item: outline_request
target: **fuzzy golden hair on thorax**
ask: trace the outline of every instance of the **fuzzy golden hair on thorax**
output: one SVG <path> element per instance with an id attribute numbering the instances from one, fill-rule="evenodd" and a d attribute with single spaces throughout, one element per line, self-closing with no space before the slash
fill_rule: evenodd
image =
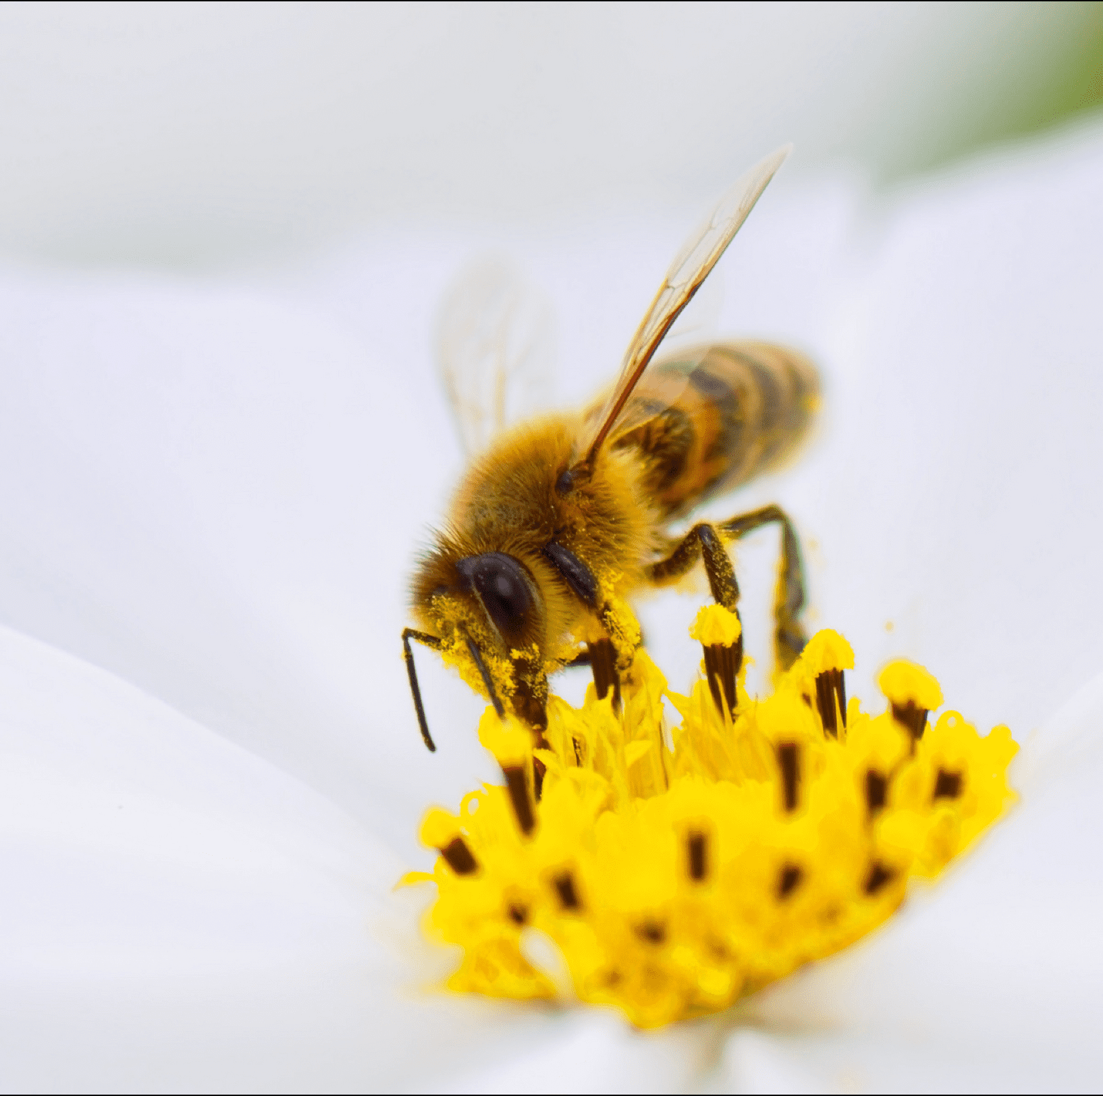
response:
<path id="1" fill-rule="evenodd" d="M 412 604 L 425 626 L 436 632 L 453 624 L 453 600 L 464 601 L 457 561 L 489 553 L 503 553 L 516 559 L 530 574 L 542 601 L 544 661 L 551 662 L 562 655 L 590 610 L 582 604 L 544 552 L 552 540 L 588 562 L 603 600 L 622 596 L 635 587 L 652 548 L 653 530 L 649 504 L 641 493 L 639 464 L 623 453 L 605 452 L 586 481 L 564 494 L 556 484 L 571 462 L 580 417 L 564 414 L 527 423 L 504 435 L 494 446 L 474 462 L 458 488 L 445 525 L 432 549 L 421 560 L 413 582 Z"/>

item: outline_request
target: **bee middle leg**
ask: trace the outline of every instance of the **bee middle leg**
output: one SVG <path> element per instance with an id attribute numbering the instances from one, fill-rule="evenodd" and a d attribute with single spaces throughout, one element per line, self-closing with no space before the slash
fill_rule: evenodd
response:
<path id="1" fill-rule="evenodd" d="M 781 529 L 781 552 L 780 571 L 775 598 L 775 649 L 778 668 L 784 670 L 790 668 L 807 644 L 807 635 L 798 618 L 805 603 L 805 585 L 802 556 L 796 532 L 788 515 L 776 505 L 770 505 L 720 523 L 720 527 L 727 536 L 737 539 L 767 524 L 778 524 Z"/>
<path id="2" fill-rule="evenodd" d="M 699 523 L 690 530 L 667 559 L 651 564 L 647 573 L 651 583 L 663 585 L 688 573 L 699 560 L 703 560 L 713 599 L 738 616 L 737 604 L 740 594 L 738 584 L 730 558 L 716 527 L 708 523 Z"/>
<path id="3" fill-rule="evenodd" d="M 701 559 L 704 565 L 714 600 L 737 614 L 739 590 L 733 567 L 721 534 L 731 539 L 737 539 L 766 524 L 777 523 L 782 527 L 781 568 L 775 601 L 775 652 L 779 668 L 785 670 L 791 666 L 806 645 L 806 637 L 802 626 L 797 619 L 805 601 L 803 566 L 798 540 L 791 521 L 779 507 L 772 505 L 716 524 L 700 523 L 691 529 L 668 557 L 651 565 L 648 571 L 648 578 L 658 586 L 683 576 Z"/>
<path id="4" fill-rule="evenodd" d="M 687 573 L 699 559 L 703 560 L 713 599 L 738 617 L 739 588 L 732 563 L 722 539 L 714 526 L 707 523 L 700 523 L 691 529 L 667 559 L 651 564 L 647 575 L 654 584 L 661 585 Z M 741 634 L 734 646 L 725 656 L 728 671 L 719 676 L 710 669 L 709 674 L 710 687 L 718 707 L 723 711 L 720 698 L 721 676 L 724 680 L 729 711 L 734 711 L 736 696 L 735 681 L 741 668 L 743 657 L 743 640 Z M 717 655 L 706 649 L 706 664 Z"/>

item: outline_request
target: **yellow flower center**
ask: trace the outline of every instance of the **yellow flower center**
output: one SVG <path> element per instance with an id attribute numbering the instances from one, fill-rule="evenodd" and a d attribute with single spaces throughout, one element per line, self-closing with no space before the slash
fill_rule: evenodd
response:
<path id="1" fill-rule="evenodd" d="M 463 947 L 463 962 L 447 983 L 452 990 L 518 998 L 549 998 L 565 990 L 535 957 L 540 935 L 555 945 L 569 974 L 569 991 L 585 1002 L 615 1005 L 641 1028 L 727 1007 L 737 998 L 854 942 L 893 914 L 915 876 L 934 877 L 999 816 L 1012 798 L 1005 771 L 1017 748 L 1005 726 L 982 737 L 954 711 L 929 724 L 928 711 L 942 704 L 939 685 L 923 668 L 902 661 L 891 664 L 879 678 L 890 708 L 874 718 L 845 696 L 844 671 L 854 665 L 850 646 L 835 632 L 819 632 L 766 700 L 748 697 L 730 654 L 740 635 L 738 620 L 721 606 L 708 606 L 699 615 L 692 634 L 705 646 L 705 676 L 686 697 L 673 692 L 642 649 L 621 689 L 620 712 L 591 688 L 580 710 L 552 697 L 545 749 L 535 749 L 528 728 L 489 709 L 480 724 L 480 739 L 500 762 L 506 782 L 467 794 L 457 815 L 434 808 L 422 823 L 422 842 L 441 852 L 432 876 L 412 872 L 407 881 L 431 879 L 439 889 L 427 926 L 436 939 Z M 664 724 L 664 697 L 682 718 L 672 729 Z"/>

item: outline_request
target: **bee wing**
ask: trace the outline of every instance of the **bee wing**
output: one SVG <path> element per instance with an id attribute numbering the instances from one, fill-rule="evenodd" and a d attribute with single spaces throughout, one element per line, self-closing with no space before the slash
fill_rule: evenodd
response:
<path id="1" fill-rule="evenodd" d="M 622 416 L 632 392 L 669 329 L 697 291 L 753 208 L 759 197 L 791 150 L 793 145 L 786 145 L 761 161 L 741 176 L 720 202 L 702 228 L 689 238 L 673 262 L 657 294 L 629 344 L 617 382 L 599 414 L 593 417 L 580 449 L 584 463 L 591 463 L 601 447 L 614 431 L 621 433 L 626 429 Z M 647 419 L 638 419 L 631 426 L 639 425 Z M 639 417 L 638 411 L 633 411 L 633 420 Z"/>
<path id="2" fill-rule="evenodd" d="M 506 425 L 548 405 L 552 333 L 551 311 L 545 302 L 509 263 L 499 258 L 485 258 L 470 265 L 453 281 L 441 305 L 437 328 L 437 363 L 467 455 L 479 454 Z"/>

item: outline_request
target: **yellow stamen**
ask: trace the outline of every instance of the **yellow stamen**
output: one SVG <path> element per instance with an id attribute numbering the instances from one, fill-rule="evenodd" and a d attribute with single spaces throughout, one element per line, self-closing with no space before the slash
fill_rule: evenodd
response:
<path id="1" fill-rule="evenodd" d="M 421 827 L 422 842 L 442 852 L 432 875 L 439 893 L 428 919 L 434 937 L 464 947 L 463 962 L 447 983 L 452 990 L 518 998 L 555 997 L 557 982 L 526 958 L 526 934 L 538 931 L 559 948 L 579 1000 L 619 1007 L 640 1028 L 725 1008 L 741 996 L 845 947 L 886 920 L 904 899 L 910 878 L 935 876 L 995 820 L 1013 798 L 1005 772 L 1017 748 L 1005 726 L 983 738 L 955 712 L 946 712 L 927 730 L 927 711 L 942 704 L 939 685 L 924 669 L 895 662 L 880 677 L 890 709 L 873 718 L 845 696 L 843 675 L 854 655 L 841 635 L 820 632 L 766 700 L 749 698 L 740 672 L 734 718 L 727 702 L 718 706 L 703 679 L 687 697 L 674 693 L 642 650 L 622 683 L 620 712 L 592 687 L 581 709 L 551 697 L 545 738 L 538 747 L 523 724 L 486 713 L 479 734 L 506 774 L 506 787 L 485 786 L 465 798 L 458 815 L 432 810 Z M 736 616 L 712 606 L 699 615 L 692 634 L 707 647 L 732 647 L 741 636 Z M 664 729 L 664 697 L 680 712 L 680 725 Z M 533 796 L 533 759 L 543 767 L 542 797 Z"/>
<path id="2" fill-rule="evenodd" d="M 929 711 L 940 706 L 942 702 L 942 692 L 937 680 L 921 666 L 904 660 L 898 660 L 889 664 L 882 672 L 879 678 L 879 686 L 890 701 L 894 718 L 910 732 L 914 743 L 922 737 L 925 731 Z"/>

